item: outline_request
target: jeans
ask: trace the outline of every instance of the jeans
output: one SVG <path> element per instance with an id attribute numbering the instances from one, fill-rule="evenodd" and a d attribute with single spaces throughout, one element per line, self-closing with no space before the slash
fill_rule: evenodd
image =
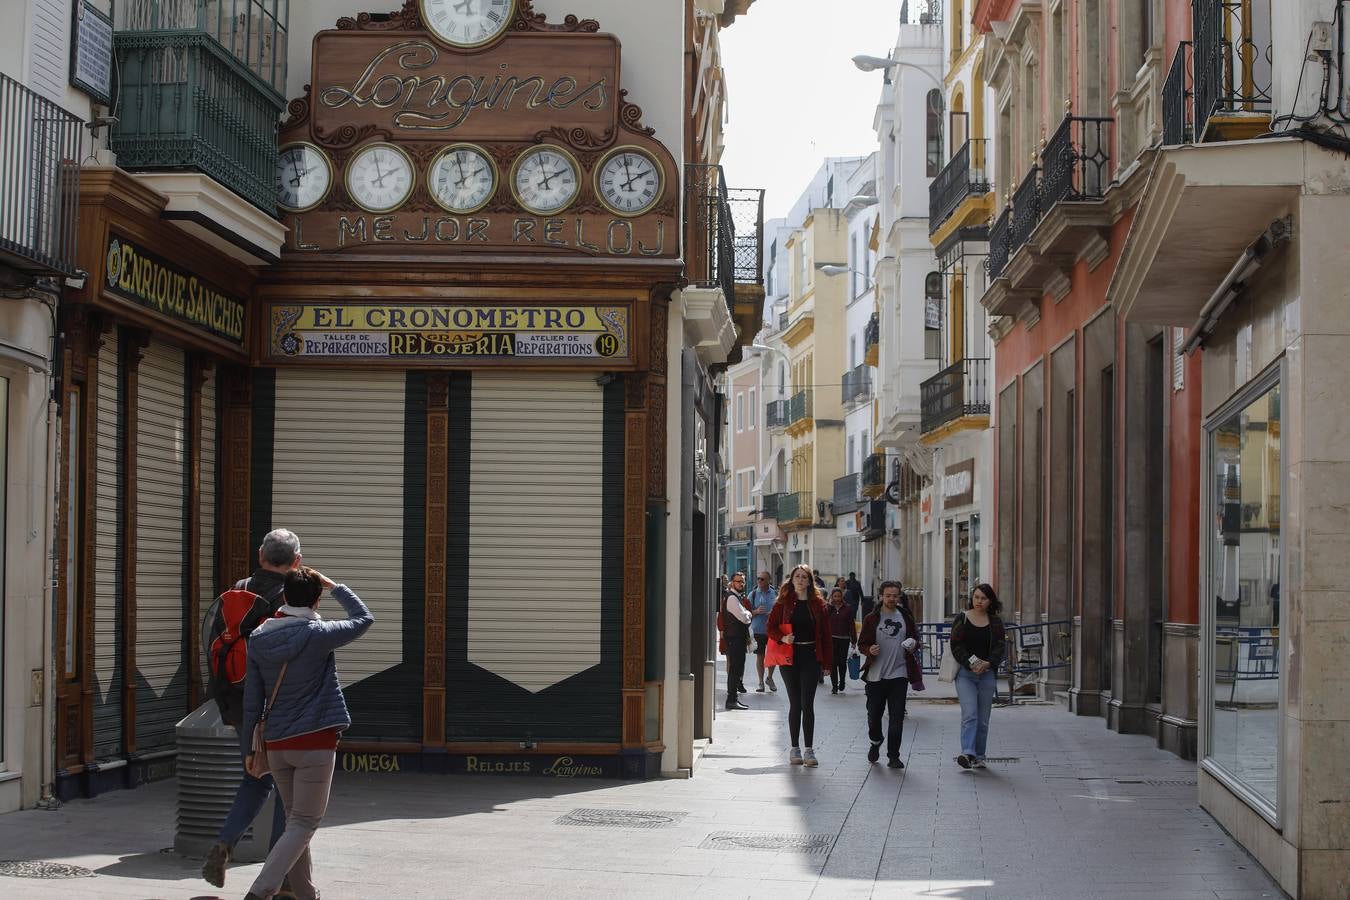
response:
<path id="1" fill-rule="evenodd" d="M 813 747 L 814 723 L 814 703 L 816 690 L 821 676 L 821 669 L 813 646 L 794 646 L 792 666 L 780 667 L 789 702 L 788 722 L 791 747 L 797 747 L 803 731 L 806 747 Z"/>
<path id="2" fill-rule="evenodd" d="M 336 750 L 269 750 L 268 754 L 277 787 L 288 812 L 285 833 L 269 853 L 261 871 L 250 888 L 251 892 L 265 898 L 272 897 L 289 874 L 290 886 L 300 900 L 315 900 L 317 892 L 312 880 L 312 869 L 309 845 L 326 811 L 335 764 Z"/>
<path id="3" fill-rule="evenodd" d="M 963 666 L 958 670 L 955 684 L 962 714 L 961 725 L 961 741 L 962 753 L 980 758 L 985 756 L 989 723 L 996 686 L 995 672 L 991 669 L 978 676 Z"/>
<path id="4" fill-rule="evenodd" d="M 899 757 L 909 682 L 907 678 L 891 678 L 865 683 L 866 701 L 869 737 L 874 746 L 882 742 L 881 720 L 884 710 L 888 716 L 886 739 L 888 758 L 895 759 Z"/>
<path id="5" fill-rule="evenodd" d="M 743 678 L 746 654 L 746 645 L 744 637 L 727 637 L 727 650 L 726 654 L 727 666 L 726 684 L 727 688 L 726 707 L 731 709 L 738 700 L 738 692 L 743 686 Z"/>
<path id="6" fill-rule="evenodd" d="M 259 814 L 270 797 L 274 786 L 274 781 L 270 775 L 257 779 L 244 772 L 242 781 L 236 791 L 235 798 L 218 835 L 218 840 L 233 848 L 240 840 L 250 825 Z M 269 851 L 275 845 L 285 828 L 285 811 L 281 802 L 274 805 Z M 251 741 L 241 737 L 241 761 L 251 751 Z"/>
<path id="7" fill-rule="evenodd" d="M 833 644 L 833 659 L 831 671 L 831 679 L 832 687 L 837 690 L 844 690 L 847 678 L 847 664 L 851 643 L 848 637 L 832 637 Z"/>

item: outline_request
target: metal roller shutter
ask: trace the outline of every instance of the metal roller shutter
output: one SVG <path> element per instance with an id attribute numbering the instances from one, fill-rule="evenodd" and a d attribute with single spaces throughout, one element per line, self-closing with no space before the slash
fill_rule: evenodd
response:
<path id="1" fill-rule="evenodd" d="M 475 373 L 472 384 L 469 511 L 468 661 L 529 692 L 537 693 L 601 663 L 604 416 L 603 392 L 592 374 L 533 376 Z"/>
<path id="2" fill-rule="evenodd" d="M 203 616 L 214 599 L 227 585 L 217 584 L 216 496 L 217 474 L 217 382 L 214 369 L 209 369 L 206 374 L 201 390 L 201 451 L 199 492 L 200 516 L 199 609 Z M 205 687 L 207 672 L 205 647 L 198 658 L 199 684 Z"/>
<path id="3" fill-rule="evenodd" d="M 122 742 L 121 678 L 120 567 L 121 497 L 119 476 L 121 404 L 118 332 L 114 331 L 106 336 L 98 357 L 96 428 L 97 438 L 97 468 L 94 480 L 96 528 L 93 645 L 94 655 L 93 691 L 94 756 L 102 758 L 119 754 Z"/>
<path id="4" fill-rule="evenodd" d="M 175 745 L 174 725 L 187 711 L 187 680 L 191 665 L 185 658 L 185 584 L 187 468 L 186 403 L 186 358 L 181 349 L 155 339 L 146 347 L 139 367 L 137 405 L 138 433 L 137 453 L 136 602 L 136 747 L 143 752 Z"/>
<path id="5" fill-rule="evenodd" d="M 345 687 L 399 666 L 403 659 L 403 624 L 405 397 L 404 372 L 339 372 L 280 370 L 276 371 L 272 511 L 272 527 L 292 528 L 300 538 L 304 562 L 349 586 L 368 604 L 377 624 L 358 643 L 338 652 L 338 673 Z M 336 602 L 325 598 L 321 612 L 327 618 L 342 618 L 343 612 Z M 361 727 L 361 711 L 353 706 L 354 732 Z M 420 709 L 420 683 L 415 700 Z"/>

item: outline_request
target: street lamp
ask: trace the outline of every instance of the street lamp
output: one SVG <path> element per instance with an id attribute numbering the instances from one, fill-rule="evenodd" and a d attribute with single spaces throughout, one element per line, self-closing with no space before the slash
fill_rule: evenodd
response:
<path id="1" fill-rule="evenodd" d="M 870 72 L 880 69 L 888 71 L 893 68 L 901 67 L 913 69 L 927 76 L 940 91 L 943 87 L 937 76 L 920 66 L 886 57 L 880 57 L 862 54 L 852 57 L 853 64 L 861 71 Z"/>

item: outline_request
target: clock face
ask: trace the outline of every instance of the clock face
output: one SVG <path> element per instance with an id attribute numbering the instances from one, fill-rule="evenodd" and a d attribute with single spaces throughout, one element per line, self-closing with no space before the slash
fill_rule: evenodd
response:
<path id="1" fill-rule="evenodd" d="M 664 186 L 664 173 L 659 163 L 647 152 L 635 147 L 619 147 L 608 154 L 602 161 L 595 175 L 596 192 L 603 204 L 611 211 L 621 216 L 637 216 L 649 211 L 661 198 Z"/>
<path id="2" fill-rule="evenodd" d="M 349 194 L 355 203 L 370 212 L 385 212 L 395 209 L 407 200 L 413 189 L 415 176 L 411 160 L 404 151 L 390 144 L 378 143 L 361 148 L 349 161 L 346 170 L 346 186 Z"/>
<path id="3" fill-rule="evenodd" d="M 562 211 L 576 199 L 579 189 L 579 166 L 570 154 L 558 147 L 547 145 L 528 149 L 518 157 L 512 169 L 511 184 L 516 199 L 522 207 L 537 214 L 548 215 Z"/>
<path id="4" fill-rule="evenodd" d="M 515 14 L 515 0 L 420 0 L 422 17 L 425 26 L 440 40 L 452 46 L 463 48 L 482 46 L 494 40 L 507 30 Z"/>
<path id="5" fill-rule="evenodd" d="M 277 199 L 279 206 L 291 212 L 303 212 L 316 206 L 327 197 L 332 183 L 332 170 L 326 155 L 314 145 L 306 143 L 295 143 L 282 147 L 279 152 L 276 177 Z"/>
<path id="6" fill-rule="evenodd" d="M 445 148 L 435 159 L 428 169 L 428 182 L 432 196 L 438 204 L 451 213 L 464 214 L 475 212 L 489 202 L 496 190 L 498 177 L 495 163 L 480 149 L 470 144 L 455 144 Z"/>

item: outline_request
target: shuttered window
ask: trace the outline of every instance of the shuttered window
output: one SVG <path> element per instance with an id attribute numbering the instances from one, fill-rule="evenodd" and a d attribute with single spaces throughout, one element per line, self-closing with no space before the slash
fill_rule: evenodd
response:
<path id="1" fill-rule="evenodd" d="M 94 753 L 99 758 L 116 755 L 121 749 L 121 682 L 119 646 L 121 642 L 119 546 L 122 496 L 119 486 L 121 434 L 121 383 L 119 361 L 119 335 L 115 330 L 105 336 L 98 358 L 96 430 L 97 434 L 97 464 L 94 482 L 96 529 L 95 547 L 93 648 L 94 652 L 93 697 Z"/>
<path id="2" fill-rule="evenodd" d="M 140 751 L 171 747 L 175 742 L 174 725 L 187 711 L 187 683 L 191 665 L 186 659 L 185 627 L 188 604 L 185 564 L 187 545 L 186 514 L 187 485 L 186 360 L 183 350 L 154 338 L 145 349 L 138 370 L 137 417 L 136 618 L 136 747 Z"/>
<path id="3" fill-rule="evenodd" d="M 199 609 L 203 616 L 216 596 L 229 585 L 217 584 L 216 529 L 217 451 L 217 382 L 214 368 L 207 371 L 201 390 L 201 448 L 199 500 L 200 506 Z M 200 684 L 204 686 L 206 682 L 206 648 L 202 648 L 198 661 Z"/>

